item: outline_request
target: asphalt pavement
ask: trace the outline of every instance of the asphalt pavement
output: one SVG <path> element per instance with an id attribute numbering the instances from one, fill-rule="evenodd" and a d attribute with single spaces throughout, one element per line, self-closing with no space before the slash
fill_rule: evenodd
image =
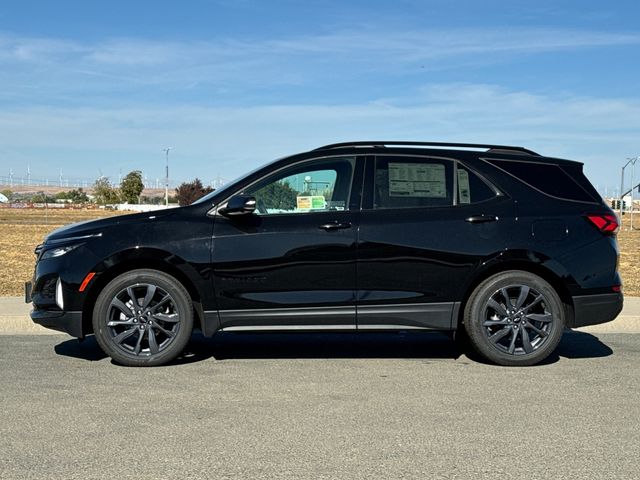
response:
<path id="1" fill-rule="evenodd" d="M 195 335 L 185 355 L 170 366 L 146 369 L 118 367 L 102 354 L 92 337 L 82 343 L 60 335 L 0 335 L 0 479 L 229 479 L 414 479 L 637 479 L 640 465 L 640 334 L 566 333 L 556 353 L 544 365 L 525 368 L 507 368 L 488 365 L 460 353 L 448 337 L 436 333 L 395 334 L 288 335 L 224 334 L 208 339 Z"/>

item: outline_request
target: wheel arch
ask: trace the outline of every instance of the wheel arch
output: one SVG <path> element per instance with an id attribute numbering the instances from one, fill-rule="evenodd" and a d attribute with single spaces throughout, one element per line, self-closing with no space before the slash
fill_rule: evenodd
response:
<path id="1" fill-rule="evenodd" d="M 497 261 L 487 262 L 484 267 L 478 271 L 464 287 L 459 308 L 456 313 L 457 317 L 453 319 L 456 330 L 462 326 L 466 304 L 471 295 L 480 283 L 494 275 L 507 271 L 514 270 L 524 271 L 537 275 L 549 283 L 555 290 L 564 305 L 567 324 L 570 325 L 574 314 L 573 300 L 564 278 L 570 278 L 569 274 L 558 264 L 550 260 L 543 260 L 541 256 L 528 252 L 524 258 L 520 257 L 503 258 Z"/>
<path id="2" fill-rule="evenodd" d="M 195 320 L 201 324 L 204 318 L 203 309 L 201 303 L 201 293 L 187 273 L 181 267 L 189 264 L 174 255 L 157 249 L 133 249 L 121 252 L 103 261 L 92 270 L 97 273 L 86 292 L 82 310 L 82 328 L 84 336 L 92 332 L 92 317 L 95 304 L 100 293 L 108 283 L 118 276 L 131 270 L 144 269 L 150 269 L 160 271 L 171 276 L 183 285 L 189 294 L 194 305 Z"/>

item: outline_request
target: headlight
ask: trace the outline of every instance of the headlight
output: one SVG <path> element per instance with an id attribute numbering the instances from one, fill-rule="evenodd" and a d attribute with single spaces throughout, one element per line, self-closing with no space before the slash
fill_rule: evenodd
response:
<path id="1" fill-rule="evenodd" d="M 81 243 L 79 244 L 70 245 L 59 247 L 44 251 L 42 255 L 41 260 L 52 258 L 60 257 L 82 245 Z"/>

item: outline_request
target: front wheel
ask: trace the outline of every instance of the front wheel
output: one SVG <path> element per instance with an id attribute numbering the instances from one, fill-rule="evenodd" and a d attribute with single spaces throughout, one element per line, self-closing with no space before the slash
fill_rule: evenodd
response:
<path id="1" fill-rule="evenodd" d="M 190 338 L 193 326 L 193 307 L 189 294 L 178 280 L 163 272 L 145 269 L 131 271 L 117 277 L 108 284 L 97 298 L 93 313 L 93 327 L 96 338 L 101 348 L 118 363 L 129 366 L 154 366 L 163 364 L 172 360 L 182 352 Z"/>
<path id="2" fill-rule="evenodd" d="M 523 271 L 507 271 L 493 276 L 484 281 L 475 289 L 466 305 L 463 318 L 465 330 L 474 349 L 485 358 L 499 365 L 512 366 L 534 365 L 544 360 L 555 350 L 561 338 L 565 322 L 565 315 L 563 305 L 557 293 L 549 283 L 536 275 Z"/>

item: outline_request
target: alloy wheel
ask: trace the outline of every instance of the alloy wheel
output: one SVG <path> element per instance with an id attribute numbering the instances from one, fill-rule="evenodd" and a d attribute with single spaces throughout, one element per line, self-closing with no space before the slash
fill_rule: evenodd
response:
<path id="1" fill-rule="evenodd" d="M 554 316 L 550 310 L 550 304 L 543 294 L 527 285 L 512 285 L 498 289 L 492 294 L 485 306 L 482 318 L 482 329 L 490 344 L 499 351 L 512 355 L 525 355 L 530 354 L 539 349 L 548 339 L 555 325 Z"/>
<path id="2" fill-rule="evenodd" d="M 121 290 L 112 298 L 107 311 L 107 327 L 109 335 L 114 345 L 127 354 L 139 357 L 155 355 L 167 349 L 175 339 L 180 327 L 181 322 L 176 303 L 169 293 L 156 285 L 145 283 L 137 283 Z"/>

